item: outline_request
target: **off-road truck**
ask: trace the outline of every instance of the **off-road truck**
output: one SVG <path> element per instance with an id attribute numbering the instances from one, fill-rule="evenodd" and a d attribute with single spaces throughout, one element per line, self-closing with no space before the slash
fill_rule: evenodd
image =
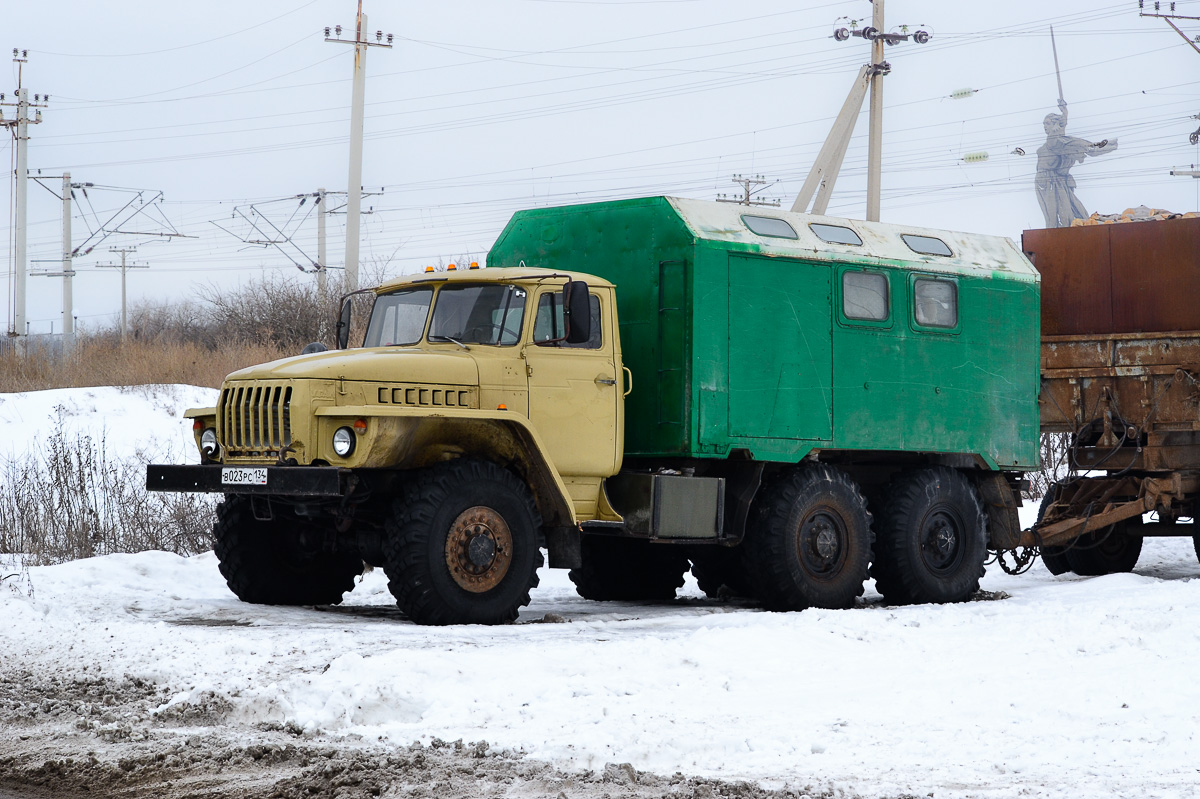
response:
<path id="1" fill-rule="evenodd" d="M 203 463 L 192 466 L 150 466 L 150 489 L 224 492 L 214 529 L 221 569 L 234 593 L 247 602 L 306 604 L 338 602 L 366 563 L 384 568 L 399 606 L 417 623 L 495 623 L 513 620 L 535 586 L 544 547 L 553 567 L 568 568 L 581 596 L 598 600 L 671 598 L 690 566 L 705 592 L 752 595 L 773 609 L 850 606 L 870 575 L 889 601 L 959 601 L 976 590 L 988 549 L 1015 546 L 1021 474 L 1037 466 L 1039 275 L 1008 239 L 824 217 L 701 201 L 659 197 L 518 212 L 490 250 L 486 267 L 414 275 L 377 286 L 362 346 L 346 347 L 353 298 L 341 308 L 339 349 L 289 358 L 232 373 L 215 407 L 189 411 Z"/>

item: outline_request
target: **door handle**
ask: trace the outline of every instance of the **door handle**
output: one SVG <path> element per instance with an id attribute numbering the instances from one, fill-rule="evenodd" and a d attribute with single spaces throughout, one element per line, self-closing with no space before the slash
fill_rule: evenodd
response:
<path id="1" fill-rule="evenodd" d="M 595 383 L 600 384 L 612 386 L 616 384 L 616 380 L 614 378 L 610 378 L 602 376 L 597 376 L 594 381 Z"/>

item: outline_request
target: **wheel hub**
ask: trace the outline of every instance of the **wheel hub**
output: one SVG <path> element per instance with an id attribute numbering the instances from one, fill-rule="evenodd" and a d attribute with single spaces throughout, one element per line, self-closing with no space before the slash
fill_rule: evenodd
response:
<path id="1" fill-rule="evenodd" d="M 927 564 L 936 571 L 946 571 L 954 569 L 960 555 L 960 531 L 961 523 L 947 511 L 938 509 L 927 517 L 922 532 L 922 554 Z"/>
<path id="2" fill-rule="evenodd" d="M 823 508 L 811 514 L 802 522 L 798 543 L 798 555 L 807 572 L 815 576 L 827 576 L 836 572 L 844 558 L 846 534 L 840 518 Z"/>
<path id="3" fill-rule="evenodd" d="M 495 557 L 497 549 L 496 543 L 490 531 L 477 528 L 469 540 L 467 547 L 468 558 L 475 567 L 485 568 L 491 564 Z"/>
<path id="4" fill-rule="evenodd" d="M 486 506 L 475 506 L 464 511 L 454 520 L 447 535 L 445 550 L 445 561 L 451 576 L 460 587 L 472 593 L 483 593 L 496 587 L 508 573 L 512 558 L 512 534 L 501 514 Z"/>

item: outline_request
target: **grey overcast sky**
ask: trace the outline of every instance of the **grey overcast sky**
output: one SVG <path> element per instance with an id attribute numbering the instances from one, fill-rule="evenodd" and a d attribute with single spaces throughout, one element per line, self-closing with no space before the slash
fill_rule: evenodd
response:
<path id="1" fill-rule="evenodd" d="M 364 201 L 362 258 L 398 272 L 467 256 L 481 260 L 512 211 L 527 207 L 659 194 L 711 199 L 734 188 L 731 175 L 760 173 L 775 184 L 763 193 L 790 206 L 869 48 L 861 39 L 838 43 L 830 36 L 839 17 L 870 21 L 869 0 L 364 0 L 370 29 L 395 34 L 394 49 L 371 48 L 368 59 L 363 185 L 379 194 Z M 131 304 L 185 301 L 199 283 L 228 285 L 272 271 L 307 280 L 281 251 L 242 244 L 252 233 L 236 213 L 251 204 L 297 241 L 296 259 L 315 258 L 315 220 L 293 195 L 346 189 L 352 47 L 324 42 L 325 25 L 354 25 L 355 0 L 255 0 L 251 2 L 4 0 L 4 46 L 28 49 L 24 86 L 51 96 L 41 124 L 31 128 L 29 168 L 57 192 L 63 171 L 97 187 L 77 196 L 73 225 L 76 246 L 141 188 L 165 199 L 127 227 L 141 232 L 173 229 L 196 238 L 110 237 L 77 263 L 75 312 L 84 331 L 112 324 L 120 306 L 118 271 L 95 266 L 116 259 L 108 247 L 138 245 L 135 259 L 151 266 L 129 274 Z M 934 33 L 928 45 L 903 44 L 887 49 L 882 220 L 1011 236 L 1042 223 L 1031 181 L 1044 117 L 1058 100 L 1048 27 L 1054 25 L 1070 118 L 1068 134 L 1096 141 L 1119 136 L 1119 150 L 1075 167 L 1079 196 L 1090 211 L 1110 213 L 1141 204 L 1178 211 L 1198 210 L 1200 181 L 1168 173 L 1200 161 L 1187 136 L 1200 125 L 1200 55 L 1162 20 L 1139 17 L 1136 0 L 1007 0 L 999 3 L 888 0 L 887 28 L 905 23 Z M 61 204 L 50 192 L 30 184 L 28 251 L 35 261 L 60 258 Z M 861 219 L 865 204 L 866 112 L 864 107 L 829 213 Z M 34 334 L 61 329 L 60 279 L 30 277 L 28 315 Z M 328 263 L 342 264 L 344 216 L 330 217 Z M 11 240 L 11 181 L 5 196 L 4 240 Z M 1200 0 L 1184 0 L 1176 12 L 1200 17 Z M 988 152 L 985 163 L 964 163 L 964 154 Z M 11 320 L 11 247 L 5 260 Z M 949 98 L 958 89 L 979 90 L 965 99 Z M 1183 23 L 1190 36 L 1200 35 L 1200 23 Z M 11 166 L 12 141 L 0 142 Z"/>

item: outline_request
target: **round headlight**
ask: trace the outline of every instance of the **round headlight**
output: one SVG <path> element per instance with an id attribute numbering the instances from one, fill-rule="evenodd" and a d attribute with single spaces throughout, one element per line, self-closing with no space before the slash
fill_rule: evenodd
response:
<path id="1" fill-rule="evenodd" d="M 201 450 L 210 455 L 215 454 L 218 449 L 217 435 L 214 428 L 206 428 L 202 433 L 200 438 Z"/>
<path id="2" fill-rule="evenodd" d="M 350 427 L 342 427 L 337 429 L 333 435 L 332 444 L 334 452 L 340 457 L 347 457 L 354 451 L 355 445 L 355 433 Z"/>

